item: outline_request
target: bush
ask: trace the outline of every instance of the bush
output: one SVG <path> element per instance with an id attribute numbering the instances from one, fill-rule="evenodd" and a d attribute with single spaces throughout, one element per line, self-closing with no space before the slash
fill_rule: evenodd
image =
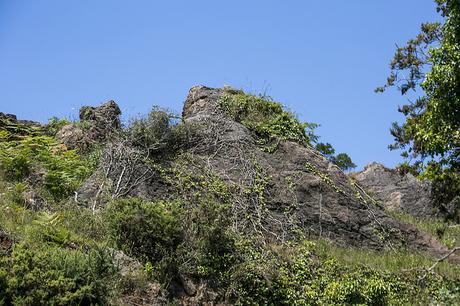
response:
<path id="1" fill-rule="evenodd" d="M 176 121 L 178 117 L 168 112 L 157 107 L 154 107 L 147 117 L 134 120 L 127 129 L 128 138 L 133 145 L 146 151 L 149 157 L 163 153 L 171 153 L 185 144 L 188 131 L 183 125 L 178 125 Z"/>
<path id="2" fill-rule="evenodd" d="M 373 268 L 362 265 L 355 261 L 353 265 L 349 265 L 345 262 L 336 260 L 332 247 L 326 255 L 318 254 L 316 245 L 310 242 L 305 242 L 298 245 L 285 246 L 272 249 L 265 247 L 256 251 L 252 248 L 252 255 L 246 258 L 244 264 L 237 266 L 232 276 L 230 291 L 233 302 L 238 305 L 374 305 L 445 304 L 449 305 L 459 298 L 458 285 L 460 284 L 458 279 L 446 279 L 439 275 L 433 274 L 428 274 L 424 277 L 425 272 L 419 270 L 397 271 L 385 271 L 385 267 Z M 356 250 L 346 249 L 347 254 Z"/>
<path id="3" fill-rule="evenodd" d="M 224 95 L 218 104 L 222 109 L 236 121 L 241 123 L 251 130 L 255 132 L 257 136 L 261 138 L 263 142 L 267 143 L 275 139 L 294 141 L 299 143 L 306 144 L 317 139 L 314 130 L 318 124 L 310 123 L 303 123 L 298 120 L 294 114 L 283 109 L 283 107 L 280 103 L 272 101 L 266 97 L 258 97 L 239 93 L 234 95 Z"/>
<path id="4" fill-rule="evenodd" d="M 54 136 L 66 125 L 71 124 L 72 123 L 68 120 L 64 119 L 60 119 L 56 117 L 53 117 L 49 119 L 48 123 L 45 127 L 45 133 L 49 136 Z"/>
<path id="5" fill-rule="evenodd" d="M 109 295 L 111 278 L 115 272 L 111 259 L 104 250 L 91 251 L 87 254 L 80 251 L 56 248 L 36 249 L 32 251 L 28 245 L 24 244 L 15 245 L 11 257 L 0 259 L 0 290 L 2 294 L 0 301 L 7 305 L 76 305 L 105 304 Z"/>
<path id="6" fill-rule="evenodd" d="M 179 211 L 178 204 L 174 202 L 170 203 L 161 201 L 155 202 L 149 202 L 136 198 L 122 199 L 112 202 L 108 207 L 106 214 L 107 219 L 113 240 L 119 248 L 128 254 L 147 262 L 158 262 L 164 257 L 171 254 L 179 243 L 181 239 L 181 225 L 178 218 Z"/>
<path id="7" fill-rule="evenodd" d="M 241 259 L 236 246 L 239 236 L 230 228 L 231 222 L 229 207 L 211 200 L 202 200 L 198 206 L 192 209 L 187 217 L 183 222 L 186 227 L 184 235 L 186 239 L 180 246 L 176 253 L 180 272 L 220 282 L 222 285 L 228 282 L 230 271 Z"/>
<path id="8" fill-rule="evenodd" d="M 76 150 L 68 150 L 66 147 L 59 144 L 50 136 L 30 136 L 25 136 L 20 140 L 0 142 L 0 170 L 2 170 L 6 177 L 15 180 L 22 180 L 36 171 L 41 172 L 44 170 L 44 176 L 44 186 L 46 191 L 52 196 L 54 200 L 59 200 L 69 196 L 75 191 L 83 180 L 91 174 L 97 164 L 94 159 L 85 158 L 77 154 Z"/>

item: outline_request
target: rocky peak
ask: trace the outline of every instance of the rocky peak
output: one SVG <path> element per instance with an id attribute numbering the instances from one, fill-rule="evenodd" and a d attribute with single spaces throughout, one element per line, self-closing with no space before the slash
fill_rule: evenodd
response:
<path id="1" fill-rule="evenodd" d="M 230 86 L 225 86 L 222 88 L 212 88 L 200 85 L 192 87 L 189 91 L 188 95 L 184 104 L 183 111 L 182 115 L 184 119 L 194 116 L 201 115 L 212 115 L 218 113 L 217 105 L 220 98 L 223 94 L 235 94 L 242 93 L 242 91 L 235 89 Z"/>
<path id="2" fill-rule="evenodd" d="M 121 128 L 121 124 L 120 119 L 121 111 L 117 103 L 111 100 L 97 107 L 87 106 L 82 106 L 79 113 L 80 119 L 80 123 L 73 123 L 65 126 L 57 133 L 56 137 L 60 142 L 68 147 L 73 149 L 77 148 L 85 150 L 97 141 L 105 140 L 114 130 Z"/>
<path id="3" fill-rule="evenodd" d="M 105 129 L 112 128 L 120 128 L 121 125 L 119 116 L 121 115 L 121 111 L 117 103 L 111 100 L 97 107 L 85 106 L 80 108 L 79 116 L 81 121 L 86 121 Z"/>
<path id="4" fill-rule="evenodd" d="M 211 173 L 232 190 L 232 200 L 231 217 L 237 230 L 241 232 L 264 236 L 268 239 L 284 241 L 301 233 L 308 238 L 326 237 L 343 245 L 365 246 L 378 249 L 399 245 L 403 245 L 437 252 L 445 249 L 439 243 L 411 226 L 395 220 L 376 204 L 347 176 L 318 152 L 309 146 L 291 141 L 280 141 L 272 152 L 262 150 L 256 135 L 242 124 L 222 114 L 218 104 L 223 94 L 232 94 L 241 93 L 230 88 L 211 88 L 203 86 L 196 86 L 190 89 L 183 110 L 183 130 L 193 130 L 194 140 L 182 147 L 188 152 L 183 152 L 184 156 L 188 156 L 185 164 L 173 161 L 164 163 L 165 170 L 177 167 L 186 167 L 181 170 L 193 177 L 207 177 Z M 152 199 L 170 199 L 172 195 L 189 199 L 188 194 L 182 194 L 182 186 L 170 185 L 179 179 L 173 176 L 165 180 L 140 159 L 124 182 L 121 167 L 109 167 L 110 163 L 127 164 L 132 154 L 125 154 L 116 161 L 110 159 L 102 160 L 100 170 L 79 190 L 79 198 L 82 205 L 91 205 L 83 199 L 96 199 L 98 194 L 97 176 L 106 176 L 110 182 L 120 182 L 120 187 L 127 183 L 126 196 L 141 197 Z M 129 186 L 129 178 L 139 182 L 134 186 Z M 127 152 L 134 152 L 132 148 L 122 148 Z M 373 165 L 377 169 L 384 169 L 377 165 Z M 136 175 L 141 175 L 137 181 Z M 166 173 L 175 173 L 167 170 Z M 197 121 L 201 124 L 194 125 Z"/>
<path id="5" fill-rule="evenodd" d="M 28 126 L 40 126 L 41 124 L 37 122 L 29 120 L 18 120 L 16 115 L 7 113 L 4 113 L 0 112 L 0 121 L 4 121 L 9 122 L 16 124 L 20 124 Z"/>

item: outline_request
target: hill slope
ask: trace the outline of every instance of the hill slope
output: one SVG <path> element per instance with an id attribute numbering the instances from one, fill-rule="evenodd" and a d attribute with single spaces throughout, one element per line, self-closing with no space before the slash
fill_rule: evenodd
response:
<path id="1" fill-rule="evenodd" d="M 398 220 L 388 213 L 353 180 L 311 147 L 308 126 L 300 122 L 278 103 L 228 88 L 218 89 L 196 86 L 190 90 L 180 119 L 156 108 L 145 118 L 136 119 L 127 127 L 120 126 L 118 106 L 112 101 L 96 108 L 82 107 L 79 123 L 55 120 L 43 126 L 2 115 L 1 153 L 2 187 L 0 227 L 1 256 L 0 267 L 0 303 L 39 304 L 51 300 L 58 304 L 81 303 L 162 304 L 175 300 L 183 304 L 360 304 L 384 304 L 448 302 L 458 297 L 457 256 L 449 256 L 451 263 L 443 262 L 428 270 L 423 269 L 435 261 L 431 256 L 442 256 L 449 253 L 447 246 L 417 227 Z M 65 279 L 61 287 L 51 284 L 58 277 Z M 47 274 L 45 281 L 37 282 L 38 272 Z M 16 270 L 28 258 L 29 268 Z M 19 284 L 18 280 L 25 277 L 31 281 Z"/>

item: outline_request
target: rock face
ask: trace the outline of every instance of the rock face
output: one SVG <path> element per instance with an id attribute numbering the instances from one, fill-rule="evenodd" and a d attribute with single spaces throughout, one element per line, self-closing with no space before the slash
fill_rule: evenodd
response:
<path id="1" fill-rule="evenodd" d="M 94 143 L 106 139 L 108 135 L 121 127 L 120 119 L 121 111 L 119 107 L 115 102 L 111 100 L 98 107 L 84 106 L 80 109 L 80 124 L 70 124 L 65 126 L 57 133 L 56 137 L 59 142 L 67 146 L 68 148 L 86 150 Z"/>
<path id="2" fill-rule="evenodd" d="M 211 171 L 216 175 L 232 190 L 232 219 L 237 230 L 252 235 L 262 235 L 268 239 L 284 241 L 300 234 L 311 239 L 322 237 L 330 239 L 341 245 L 364 246 L 377 249 L 405 246 L 439 253 L 447 250 L 433 238 L 420 232 L 413 227 L 394 219 L 373 203 L 351 179 L 314 149 L 294 142 L 281 141 L 273 153 L 264 152 L 259 146 L 257 137 L 244 126 L 231 118 L 219 108 L 219 101 L 223 95 L 232 95 L 239 92 L 229 88 L 217 89 L 200 86 L 195 86 L 190 91 L 185 102 L 183 113 L 183 127 L 193 127 L 194 135 L 184 150 L 192 158 L 181 171 L 196 175 L 206 175 L 203 170 Z M 167 199 L 177 192 L 178 187 L 165 180 L 154 169 L 148 170 L 148 165 L 136 164 L 132 172 L 127 157 L 137 154 L 132 148 L 124 149 L 128 154 L 112 155 L 103 162 L 100 171 L 94 177 L 105 173 L 109 181 L 120 192 L 120 187 L 130 179 L 134 184 L 121 193 L 124 196 L 139 196 L 150 199 Z M 93 199 L 102 192 L 100 188 L 86 188 L 84 198 Z M 99 182 L 89 181 L 83 186 L 102 186 Z M 122 172 L 119 167 L 110 166 L 117 164 L 125 165 Z M 174 161 L 166 166 L 174 168 Z M 113 196 L 115 188 L 108 193 Z M 142 180 L 136 173 L 143 175 Z M 123 152 L 117 149 L 113 152 Z"/>
<path id="3" fill-rule="evenodd" d="M 198 86 L 191 89 L 184 106 L 183 116 L 186 124 L 194 122 L 205 122 L 202 132 L 201 149 L 196 150 L 196 154 L 209 161 L 215 171 L 229 184 L 236 182 L 248 186 L 259 176 L 267 179 L 264 208 L 266 214 L 260 225 L 260 231 L 279 239 L 287 238 L 293 228 L 301 229 L 306 236 L 311 238 L 326 237 L 346 245 L 367 246 L 374 248 L 383 248 L 387 243 L 406 244 L 423 248 L 444 248 L 433 239 L 419 232 L 412 227 L 395 220 L 387 215 L 362 193 L 344 173 L 313 148 L 303 146 L 294 142 L 282 141 L 274 153 L 266 153 L 259 149 L 255 138 L 246 127 L 228 117 L 219 110 L 218 102 L 223 94 L 234 94 L 233 90 L 208 88 L 203 86 Z M 248 231 L 255 226 L 244 220 L 244 215 L 255 209 L 249 204 L 235 207 L 235 215 L 241 214 L 240 218 L 243 228 Z M 263 169 L 260 173 L 254 175 L 254 168 Z M 244 202 L 241 198 L 238 202 Z"/>
<path id="4" fill-rule="evenodd" d="M 87 149 L 91 142 L 87 137 L 84 132 L 82 128 L 75 124 L 69 124 L 64 126 L 60 129 L 56 135 L 57 140 L 71 149 Z"/>
<path id="5" fill-rule="evenodd" d="M 120 121 L 119 116 L 121 115 L 121 111 L 118 105 L 112 100 L 111 100 L 98 107 L 84 106 L 80 109 L 79 116 L 81 121 L 89 122 L 101 130 L 105 130 L 116 129 L 120 128 Z"/>
<path id="6" fill-rule="evenodd" d="M 14 122 L 18 121 L 17 120 L 17 116 L 13 114 L 9 114 L 0 112 L 0 120 L 10 120 Z"/>
<path id="7" fill-rule="evenodd" d="M 431 193 L 431 185 L 428 181 L 423 182 L 418 180 L 410 173 L 403 175 L 399 174 L 396 170 L 389 169 L 378 163 L 371 163 L 365 167 L 363 171 L 350 175 L 377 200 L 381 202 L 387 210 L 407 213 L 420 218 L 432 218 L 439 217 L 440 213 L 433 203 Z"/>

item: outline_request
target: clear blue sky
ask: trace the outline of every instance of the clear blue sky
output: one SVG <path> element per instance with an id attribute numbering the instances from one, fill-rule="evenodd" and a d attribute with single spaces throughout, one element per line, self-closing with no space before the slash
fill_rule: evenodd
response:
<path id="1" fill-rule="evenodd" d="M 303 120 L 320 123 L 317 132 L 340 152 L 347 152 L 360 167 L 375 159 L 391 167 L 401 160 L 398 153 L 386 150 L 392 139 L 388 131 L 391 122 L 402 119 L 396 106 L 405 102 L 396 93 L 374 94 L 373 89 L 385 82 L 389 62 L 396 44 L 402 44 L 417 33 L 421 22 L 439 19 L 432 0 L 396 0 L 374 1 L 365 0 L 297 1 L 185 1 L 41 0 L 0 0 L 0 111 L 18 114 L 19 118 L 45 121 L 52 116 L 76 118 L 80 105 L 95 105 L 110 99 L 118 101 L 126 117 L 147 112 L 154 104 L 179 112 L 189 88 L 197 83 L 218 88 L 226 84 L 252 92 L 267 92 L 275 99 L 284 103 Z"/>

